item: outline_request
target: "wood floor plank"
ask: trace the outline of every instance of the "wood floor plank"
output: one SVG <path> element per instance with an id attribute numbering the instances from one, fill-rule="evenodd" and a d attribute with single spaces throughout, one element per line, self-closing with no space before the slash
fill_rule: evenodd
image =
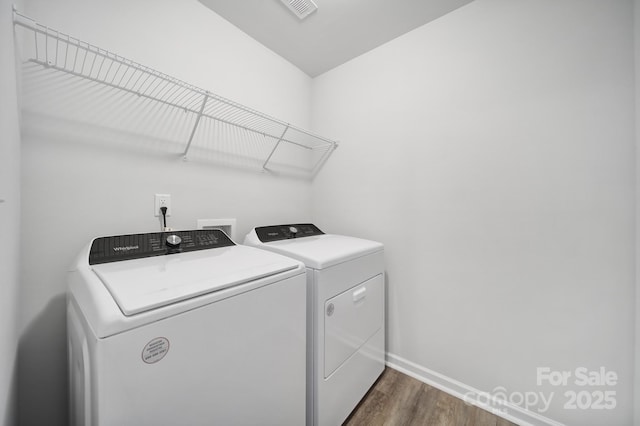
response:
<path id="1" fill-rule="evenodd" d="M 387 367 L 382 375 L 343 424 L 349 426 L 516 426 L 510 422 L 478 407 L 468 404 L 461 400 L 398 371 Z"/>
<path id="2" fill-rule="evenodd" d="M 498 417 L 483 409 L 474 406 L 472 407 L 471 418 L 470 426 L 473 425 L 496 426 L 497 421 Z"/>
<path id="3" fill-rule="evenodd" d="M 420 391 L 420 394 L 417 400 L 417 406 L 415 412 L 415 419 L 414 424 L 419 425 L 428 425 L 432 421 L 431 417 L 435 411 L 438 401 L 439 391 L 433 387 L 422 384 Z"/>
<path id="4" fill-rule="evenodd" d="M 346 424 L 380 426 L 384 426 L 385 416 L 385 406 L 387 405 L 389 396 L 376 389 L 372 389 L 367 395 L 365 399 L 358 409 L 354 411 L 346 422 Z"/>
<path id="5" fill-rule="evenodd" d="M 381 392 L 387 394 L 393 393 L 396 387 L 397 382 L 402 379 L 403 374 L 398 371 L 391 368 L 386 368 L 375 385 L 374 387 Z"/>
<path id="6" fill-rule="evenodd" d="M 422 383 L 406 375 L 396 373 L 398 376 L 394 387 L 390 392 L 389 404 L 387 406 L 387 413 L 385 417 L 386 424 L 410 424 L 411 420 L 415 417 L 415 413 Z"/>

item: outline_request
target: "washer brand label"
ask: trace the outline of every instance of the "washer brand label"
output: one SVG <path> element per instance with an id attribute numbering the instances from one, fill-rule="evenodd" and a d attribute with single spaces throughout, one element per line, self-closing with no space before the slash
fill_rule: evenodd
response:
<path id="1" fill-rule="evenodd" d="M 113 250 L 117 252 L 123 251 L 126 252 L 132 250 L 137 250 L 139 249 L 139 245 L 135 245 L 133 246 L 123 246 L 113 247 Z"/>
<path id="2" fill-rule="evenodd" d="M 170 344 L 167 338 L 161 337 L 157 337 L 149 342 L 142 351 L 142 359 L 145 363 L 150 364 L 158 362 L 164 358 L 168 352 L 170 347 Z"/>

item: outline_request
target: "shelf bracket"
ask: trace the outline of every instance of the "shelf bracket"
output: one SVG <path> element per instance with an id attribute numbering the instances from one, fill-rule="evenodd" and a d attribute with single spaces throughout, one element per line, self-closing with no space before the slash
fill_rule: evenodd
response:
<path id="1" fill-rule="evenodd" d="M 313 168 L 311 174 L 313 178 L 323 166 L 328 159 L 331 154 L 338 148 L 339 144 L 339 142 L 335 141 L 331 143 L 331 145 L 321 157 Z"/>
<path id="2" fill-rule="evenodd" d="M 203 101 L 195 121 L 194 126 L 190 135 L 187 145 L 183 154 L 185 160 L 187 159 L 187 155 L 193 140 L 196 131 L 203 114 L 204 109 L 209 98 L 210 93 L 207 91 L 204 96 Z"/>
<path id="3" fill-rule="evenodd" d="M 268 170 L 266 166 L 270 160 L 274 153 L 277 148 L 283 139 L 291 124 L 287 124 L 283 132 L 273 148 L 269 155 L 266 159 L 262 166 L 264 170 Z"/>

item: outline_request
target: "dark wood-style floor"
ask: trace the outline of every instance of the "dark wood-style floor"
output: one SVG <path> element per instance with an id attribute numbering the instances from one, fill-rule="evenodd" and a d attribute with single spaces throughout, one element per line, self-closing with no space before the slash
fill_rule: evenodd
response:
<path id="1" fill-rule="evenodd" d="M 406 425 L 441 426 L 513 426 L 514 424 L 477 407 L 466 404 L 461 400 L 435 388 L 390 368 L 387 368 L 365 397 L 347 419 L 344 424 L 348 426 Z"/>

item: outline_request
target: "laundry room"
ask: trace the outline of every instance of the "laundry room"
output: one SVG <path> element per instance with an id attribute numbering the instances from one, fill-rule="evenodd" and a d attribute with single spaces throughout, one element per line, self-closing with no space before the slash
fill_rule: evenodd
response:
<path id="1" fill-rule="evenodd" d="M 352 287 L 352 302 L 380 300 L 381 377 L 356 392 L 342 387 L 309 388 L 316 370 L 304 368 L 303 346 L 296 346 L 295 376 L 300 396 L 294 415 L 311 424 L 423 424 L 640 425 L 640 295 L 637 277 L 637 145 L 639 138 L 640 0 L 436 0 L 410 1 L 314 0 L 317 9 L 301 20 L 279 0 L 160 0 L 0 0 L 0 205 L 2 282 L 0 286 L 0 425 L 67 425 L 72 422 L 68 304 L 72 273 L 84 262 L 93 239 L 160 233 L 168 246 L 194 241 L 221 247 L 178 256 L 225 250 L 259 252 L 268 260 L 289 256 L 296 261 L 275 260 L 273 272 L 303 282 L 306 268 L 308 292 L 336 264 L 356 259 L 318 261 L 275 249 L 279 240 L 346 236 L 328 251 L 336 257 L 351 244 L 382 263 L 358 263 L 344 274 L 367 286 Z M 137 366 L 164 368 L 177 359 L 181 343 L 158 332 L 134 350 L 159 362 Z M 329 316 L 342 305 L 319 292 L 317 313 L 330 332 Z M 97 263 L 95 283 L 115 282 L 117 263 Z M 324 34 L 304 45 L 305 26 L 329 18 Z M 122 256 L 139 242 L 154 245 L 152 237 L 139 237 L 130 244 L 108 246 Z M 234 224 L 226 236 L 198 225 L 221 221 Z M 165 387 L 188 399 L 190 389 L 169 377 Z M 106 287 L 99 296 L 127 297 L 130 287 Z M 304 318 L 302 309 L 260 313 L 286 322 L 285 312 Z M 169 196 L 170 206 L 164 219 L 155 196 Z M 156 309 L 152 302 L 130 299 L 132 309 Z M 278 26 L 301 32 L 277 42 Z M 325 343 L 309 330 L 312 313 L 307 312 L 307 342 Z M 309 393 L 336 400 L 319 401 L 309 415 Z M 236 263 L 220 262 L 220 268 L 237 278 Z M 361 366 L 376 356 L 347 354 Z M 407 384 L 386 394 L 387 379 Z M 207 334 L 207 321 L 197 320 L 194 332 Z M 255 272 L 256 289 L 260 287 L 269 274 Z M 95 417 L 84 424 L 119 424 Z M 207 417 L 184 424 L 219 424 Z M 179 303 L 192 304 L 197 297 L 177 296 Z M 223 330 L 218 312 L 210 330 Z M 231 331 L 233 343 L 247 336 Z M 281 402 L 274 389 L 272 411 Z M 98 333 L 89 317 L 86 330 Z M 353 404 L 337 406 L 356 394 Z M 386 18 L 375 28 L 366 23 Z M 125 395 L 135 405 L 136 393 Z"/>

